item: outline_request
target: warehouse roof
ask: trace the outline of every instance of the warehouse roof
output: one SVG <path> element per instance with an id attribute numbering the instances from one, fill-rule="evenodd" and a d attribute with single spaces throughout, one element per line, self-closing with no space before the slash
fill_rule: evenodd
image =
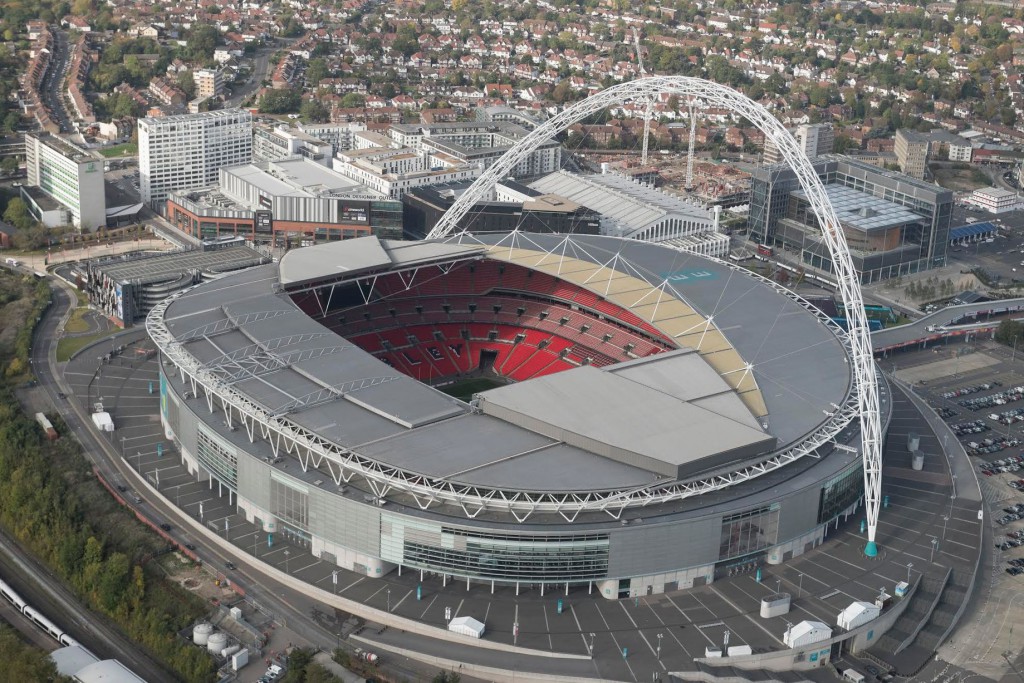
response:
<path id="1" fill-rule="evenodd" d="M 599 213 L 615 221 L 622 227 L 624 235 L 644 229 L 664 219 L 677 216 L 685 220 L 707 222 L 710 226 L 712 219 L 708 211 L 694 204 L 614 174 L 591 175 L 585 176 L 558 171 L 531 183 L 530 187 L 543 193 L 559 195 Z"/>

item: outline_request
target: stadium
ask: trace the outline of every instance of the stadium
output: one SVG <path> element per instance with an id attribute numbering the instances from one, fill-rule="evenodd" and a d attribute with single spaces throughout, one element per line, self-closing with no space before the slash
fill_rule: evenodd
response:
<path id="1" fill-rule="evenodd" d="M 153 308 L 146 325 L 161 354 L 161 421 L 195 478 L 218 486 L 248 520 L 338 566 L 369 576 L 413 570 L 493 586 L 586 588 L 610 599 L 690 588 L 764 564 L 780 564 L 818 545 L 865 502 L 859 399 L 852 336 L 789 290 L 733 264 L 659 245 L 610 237 L 512 233 L 400 242 L 368 237 L 289 251 L 282 259 L 182 291 Z"/>

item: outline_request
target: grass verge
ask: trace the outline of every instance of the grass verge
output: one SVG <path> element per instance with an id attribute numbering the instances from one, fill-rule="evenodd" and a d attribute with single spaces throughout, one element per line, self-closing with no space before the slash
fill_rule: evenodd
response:
<path id="1" fill-rule="evenodd" d="M 120 330 L 112 329 L 92 335 L 73 337 L 65 337 L 59 340 L 56 352 L 56 360 L 59 362 L 67 362 L 77 352 L 81 349 L 99 340 L 103 339 L 112 335 Z"/>

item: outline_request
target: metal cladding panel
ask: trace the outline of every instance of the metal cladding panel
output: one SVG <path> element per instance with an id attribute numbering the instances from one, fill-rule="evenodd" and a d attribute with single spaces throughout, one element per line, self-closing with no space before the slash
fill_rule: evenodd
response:
<path id="1" fill-rule="evenodd" d="M 203 422 L 192 410 L 189 403 L 183 400 L 171 383 L 167 381 L 167 391 L 175 395 L 175 399 L 167 400 L 176 400 L 178 407 L 178 427 L 175 431 L 175 435 L 183 450 L 193 455 L 196 455 L 198 427 Z"/>
<path id="2" fill-rule="evenodd" d="M 380 509 L 367 504 L 361 503 L 338 495 L 333 483 L 328 480 L 325 485 L 329 484 L 325 490 L 315 486 L 309 486 L 309 532 L 315 536 L 356 551 L 378 557 L 380 556 Z"/>
<path id="3" fill-rule="evenodd" d="M 801 536 L 816 526 L 821 492 L 821 486 L 803 487 L 789 494 L 783 488 L 779 493 L 779 499 L 782 503 L 779 516 L 778 541 L 782 542 Z"/>
<path id="4" fill-rule="evenodd" d="M 237 468 L 237 483 L 239 495 L 263 510 L 271 510 L 270 491 L 270 472 L 274 469 L 268 463 L 248 454 L 239 453 Z"/>
<path id="5" fill-rule="evenodd" d="M 630 521 L 629 525 L 610 532 L 610 546 L 608 576 L 612 578 L 653 574 L 713 563 L 718 560 L 721 537 L 721 518 L 717 516 L 690 521 L 683 524 L 672 524 L 656 525 L 636 520 Z"/>

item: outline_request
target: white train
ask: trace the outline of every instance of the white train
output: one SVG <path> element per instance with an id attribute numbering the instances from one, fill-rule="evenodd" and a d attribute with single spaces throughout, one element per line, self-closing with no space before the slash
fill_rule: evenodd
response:
<path id="1" fill-rule="evenodd" d="M 27 604 L 23 598 L 8 584 L 0 579 L 0 594 L 12 604 L 20 612 L 52 637 L 63 646 L 81 646 L 78 642 L 57 626 L 39 611 Z"/>

